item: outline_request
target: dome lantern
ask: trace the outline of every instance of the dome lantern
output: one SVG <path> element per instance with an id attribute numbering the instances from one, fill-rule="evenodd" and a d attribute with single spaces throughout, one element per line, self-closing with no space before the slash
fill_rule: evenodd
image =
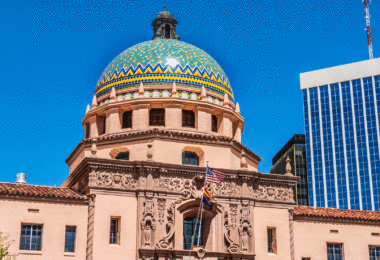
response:
<path id="1" fill-rule="evenodd" d="M 179 35 L 176 34 L 175 28 L 178 23 L 178 22 L 173 15 L 169 12 L 165 10 L 165 5 L 164 7 L 164 11 L 159 12 L 155 19 L 153 20 L 152 24 L 154 32 L 154 36 L 153 36 L 152 40 L 156 38 L 174 39 L 178 40 L 180 39 Z"/>

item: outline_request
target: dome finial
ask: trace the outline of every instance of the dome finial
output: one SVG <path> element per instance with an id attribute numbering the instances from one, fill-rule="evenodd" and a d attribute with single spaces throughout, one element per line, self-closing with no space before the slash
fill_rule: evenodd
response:
<path id="1" fill-rule="evenodd" d="M 164 5 L 164 10 L 158 13 L 156 17 L 153 21 L 152 24 L 154 32 L 154 36 L 153 36 L 152 40 L 156 38 L 171 39 L 175 39 L 179 40 L 179 36 L 176 33 L 175 28 L 178 23 L 178 21 L 173 16 L 170 12 L 166 11 L 166 5 Z"/>

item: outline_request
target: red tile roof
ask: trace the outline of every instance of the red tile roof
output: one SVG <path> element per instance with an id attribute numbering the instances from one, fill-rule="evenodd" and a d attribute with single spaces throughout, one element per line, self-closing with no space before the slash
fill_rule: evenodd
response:
<path id="1" fill-rule="evenodd" d="M 294 209 L 294 216 L 305 217 L 309 217 L 330 218 L 350 220 L 371 221 L 380 221 L 380 212 L 376 211 L 354 210 L 335 209 L 314 207 L 299 206 Z"/>
<path id="2" fill-rule="evenodd" d="M 17 195 L 37 196 L 44 197 L 60 198 L 75 199 L 86 199 L 86 196 L 79 193 L 68 188 L 64 188 L 47 186 L 42 186 L 25 184 L 7 183 L 0 183 L 0 194 Z"/>

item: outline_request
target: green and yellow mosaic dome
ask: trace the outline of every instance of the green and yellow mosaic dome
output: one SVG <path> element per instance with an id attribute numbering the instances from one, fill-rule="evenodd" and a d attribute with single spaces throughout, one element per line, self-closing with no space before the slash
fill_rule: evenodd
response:
<path id="1" fill-rule="evenodd" d="M 223 95 L 226 93 L 232 101 L 234 100 L 233 93 L 228 79 L 225 73 L 218 63 L 208 54 L 204 51 L 190 44 L 174 39 L 168 39 L 161 37 L 157 37 L 152 40 L 140 43 L 129 48 L 117 56 L 106 68 L 103 72 L 96 86 L 95 94 L 99 97 L 110 92 L 113 86 L 117 90 L 137 87 L 142 81 L 144 85 L 167 85 L 174 82 L 178 85 L 200 89 L 204 86 L 207 91 L 211 91 Z"/>

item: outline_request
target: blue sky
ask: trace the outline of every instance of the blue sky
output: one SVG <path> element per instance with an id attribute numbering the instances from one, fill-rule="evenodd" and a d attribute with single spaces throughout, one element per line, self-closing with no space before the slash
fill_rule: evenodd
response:
<path id="1" fill-rule="evenodd" d="M 3 1 L 0 11 L 0 72 L 1 79 L 0 128 L 0 182 L 13 182 L 17 172 L 27 172 L 28 183 L 59 186 L 68 176 L 68 168 L 64 161 L 84 136 L 81 123 L 87 104 L 91 102 L 96 83 L 103 70 L 114 57 L 134 44 L 151 39 L 153 32 L 150 23 L 166 3 L 167 8 L 178 20 L 177 32 L 182 40 L 203 49 L 216 59 L 228 76 L 246 122 L 243 137 L 243 143 L 262 158 L 258 170 L 269 173 L 272 158 L 283 145 L 296 133 L 304 133 L 302 98 L 299 82 L 299 73 L 368 59 L 368 54 L 363 5 L 360 0 L 350 1 L 345 0 L 271 1 L 179 1 L 82 1 L 76 0 L 30 1 Z M 374 56 L 380 57 L 380 2 L 375 0 L 370 6 Z"/>

